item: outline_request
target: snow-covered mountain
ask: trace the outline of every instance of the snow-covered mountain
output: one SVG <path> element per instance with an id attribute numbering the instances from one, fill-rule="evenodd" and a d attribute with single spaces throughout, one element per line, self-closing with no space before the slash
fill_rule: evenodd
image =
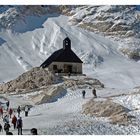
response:
<path id="1" fill-rule="evenodd" d="M 139 76 L 140 62 L 140 44 L 139 35 L 140 15 L 135 6 L 62 6 L 47 6 L 43 5 L 39 6 L 5 6 L 0 6 L 0 83 L 7 82 L 1 85 L 1 91 L 0 104 L 4 110 L 4 115 L 8 114 L 5 103 L 10 100 L 10 108 L 15 110 L 14 115 L 18 115 L 16 111 L 19 105 L 23 110 L 26 104 L 31 107 L 29 113 L 29 117 L 25 117 L 24 110 L 20 113 L 23 120 L 23 134 L 30 134 L 30 128 L 38 128 L 38 134 L 59 135 L 81 135 L 113 135 L 120 135 L 140 134 L 140 106 L 139 102 L 140 96 L 140 80 Z M 32 68 L 39 66 L 55 51 L 62 48 L 63 40 L 67 35 L 72 41 L 72 49 L 83 61 L 83 72 L 88 76 L 64 76 L 63 79 L 41 68 Z M 13 129 L 10 118 L 10 132 L 17 136 L 17 129 Z M 97 94 L 97 98 L 93 98 L 92 87 L 96 88 Z M 86 91 L 85 98 L 82 98 L 81 92 Z M 0 119 L 0 124 L 4 125 L 3 119 Z M 4 136 L 5 132 L 3 130 L 0 134 Z M 13 80 L 10 82 L 6 81 Z"/>
<path id="2" fill-rule="evenodd" d="M 89 6 L 79 7 L 69 12 L 73 15 L 72 16 L 70 20 L 73 24 L 76 24 L 81 27 L 94 31 L 100 32 L 105 34 L 106 35 L 117 36 L 126 38 L 127 37 L 134 36 L 139 37 L 140 35 L 139 33 L 140 29 L 140 24 L 139 26 L 140 18 L 140 13 L 136 10 L 136 6 L 125 6 L 116 5 L 112 6 Z"/>
<path id="3" fill-rule="evenodd" d="M 71 39 L 72 43 L 72 48 L 75 53 L 84 61 L 84 73 L 90 76 L 97 78 L 103 82 L 106 86 L 117 87 L 133 87 L 138 86 L 140 82 L 139 76 L 139 50 L 140 52 L 139 45 L 140 44 L 139 37 L 139 26 L 140 24 L 139 11 L 136 10 L 135 6 L 1 6 L 0 9 L 0 82 L 5 82 L 15 78 L 19 75 L 35 66 L 39 66 L 51 54 L 58 49 L 62 48 L 63 39 L 67 36 Z"/>

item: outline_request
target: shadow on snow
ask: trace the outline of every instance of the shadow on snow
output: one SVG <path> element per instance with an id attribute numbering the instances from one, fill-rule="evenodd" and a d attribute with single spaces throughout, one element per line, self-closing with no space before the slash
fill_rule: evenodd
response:
<path id="1" fill-rule="evenodd" d="M 24 33 L 30 31 L 32 31 L 38 28 L 44 28 L 43 25 L 43 24 L 48 18 L 53 17 L 57 17 L 60 15 L 58 14 L 46 14 L 48 15 L 38 16 L 26 16 L 24 19 L 20 20 L 13 26 L 12 31 L 15 32 L 20 33 Z"/>

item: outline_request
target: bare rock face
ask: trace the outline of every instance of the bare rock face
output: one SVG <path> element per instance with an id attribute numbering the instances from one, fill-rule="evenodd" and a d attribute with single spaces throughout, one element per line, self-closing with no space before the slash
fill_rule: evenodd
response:
<path id="1" fill-rule="evenodd" d="M 5 84 L 0 85 L 0 93 L 13 92 L 17 92 L 28 91 L 32 89 L 35 89 L 40 87 L 49 85 L 53 83 L 54 81 L 55 83 L 55 77 L 51 72 L 46 69 L 40 68 L 41 67 L 36 67 L 25 73 L 24 73 L 16 79 L 9 82 Z"/>
<path id="2" fill-rule="evenodd" d="M 99 100 L 101 101 L 97 100 L 97 101 L 93 99 L 94 100 L 91 100 L 82 106 L 83 110 L 83 114 L 90 115 L 92 118 L 92 116 L 101 117 L 108 117 L 111 121 L 112 124 L 127 125 L 131 124 L 132 125 L 136 125 L 136 124 L 135 120 L 136 121 L 134 116 L 132 116 L 128 113 L 130 110 L 117 103 L 115 103 L 108 99 L 106 100 Z"/>
<path id="3" fill-rule="evenodd" d="M 71 15 L 69 22 L 73 24 L 73 25 L 77 25 L 85 29 L 96 32 L 99 32 L 105 35 L 110 36 L 116 36 L 120 38 L 126 38 L 134 36 L 137 37 L 139 36 L 139 30 L 140 16 L 139 12 L 137 12 L 136 7 L 137 6 L 130 5 L 132 6 L 128 5 L 124 6 L 125 5 L 112 5 L 114 6 L 109 5 L 105 5 L 101 6 L 84 6 L 78 7 L 71 11 L 69 12 L 74 14 Z"/>
<path id="4" fill-rule="evenodd" d="M 131 48 L 133 49 L 129 48 L 121 48 L 119 49 L 123 55 L 127 56 L 127 57 L 136 61 L 139 61 L 140 59 L 140 50 L 137 48 Z"/>
<path id="5" fill-rule="evenodd" d="M 2 13 L 0 19 L 0 30 L 1 28 L 4 29 L 13 29 L 14 26 L 19 22 L 27 24 L 26 23 L 26 17 L 29 16 L 36 16 L 40 17 L 45 15 L 48 14 L 57 13 L 59 14 L 60 12 L 58 7 L 56 6 L 50 6 L 34 5 L 20 5 L 16 6 L 0 6 L 1 9 L 2 7 L 6 9 L 5 12 Z"/>
<path id="6" fill-rule="evenodd" d="M 104 84 L 99 81 L 99 80 L 91 78 L 85 77 L 84 77 L 80 79 L 64 79 L 64 85 L 63 83 L 64 88 L 75 88 L 73 87 L 82 88 L 89 87 L 94 88 L 92 87 L 97 88 L 104 88 Z"/>

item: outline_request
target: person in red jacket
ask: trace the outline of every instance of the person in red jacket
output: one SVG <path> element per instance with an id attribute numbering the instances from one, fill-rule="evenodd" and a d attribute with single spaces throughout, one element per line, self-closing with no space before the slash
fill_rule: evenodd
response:
<path id="1" fill-rule="evenodd" d="M 1 115 L 3 119 L 3 110 L 1 106 L 0 109 L 0 117 Z"/>
<path id="2" fill-rule="evenodd" d="M 11 107 L 9 110 L 10 119 L 12 114 L 13 113 L 13 109 Z"/>
<path id="3" fill-rule="evenodd" d="M 17 119 L 18 118 L 14 115 L 12 119 L 12 123 L 14 127 L 15 130 L 16 127 Z"/>

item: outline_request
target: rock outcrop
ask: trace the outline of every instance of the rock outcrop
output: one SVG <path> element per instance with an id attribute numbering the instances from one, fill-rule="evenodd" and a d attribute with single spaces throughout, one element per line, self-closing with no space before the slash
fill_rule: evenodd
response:
<path id="1" fill-rule="evenodd" d="M 85 87 L 94 88 L 92 87 L 97 88 L 104 88 L 104 84 L 99 81 L 99 80 L 91 78 L 85 77 L 82 78 L 82 77 L 78 79 L 64 79 L 64 85 L 63 83 L 64 88 L 73 88 L 71 89 L 78 88 L 87 88 Z"/>
<path id="2" fill-rule="evenodd" d="M 103 33 L 104 35 L 111 36 L 117 36 L 122 38 L 122 37 L 126 38 L 135 36 L 136 37 L 140 36 L 139 35 L 139 31 L 138 33 L 139 27 L 138 23 L 140 23 L 140 13 L 136 10 L 136 6 L 130 5 L 132 6 L 126 5 L 128 6 L 120 5 L 116 5 L 111 6 L 107 5 L 102 5 L 104 6 L 84 6 L 78 7 L 70 11 L 70 12 L 72 15 L 69 21 L 74 25 L 77 25 L 85 29 L 90 30 L 96 32 Z M 129 22 L 128 20 L 129 18 Z"/>
<path id="3" fill-rule="evenodd" d="M 91 117 L 95 116 L 96 117 L 107 117 L 111 120 L 110 123 L 115 124 L 123 125 L 127 125 L 131 124 L 132 125 L 136 125 L 135 118 L 135 117 L 130 115 L 129 112 L 130 110 L 127 108 L 123 107 L 123 106 L 108 99 L 104 100 L 95 100 L 93 99 L 91 100 L 85 104 L 84 104 L 82 108 L 83 108 L 83 114 L 90 115 Z"/>
<path id="4" fill-rule="evenodd" d="M 46 69 L 40 68 L 41 67 L 37 67 L 35 68 L 34 68 L 29 71 L 24 73 L 16 79 L 6 83 L 7 84 L 4 84 L 0 85 L 0 93 L 13 92 L 21 92 L 28 91 L 34 89 L 41 88 L 39 87 L 50 85 L 55 82 L 55 77 L 51 72 Z"/>

